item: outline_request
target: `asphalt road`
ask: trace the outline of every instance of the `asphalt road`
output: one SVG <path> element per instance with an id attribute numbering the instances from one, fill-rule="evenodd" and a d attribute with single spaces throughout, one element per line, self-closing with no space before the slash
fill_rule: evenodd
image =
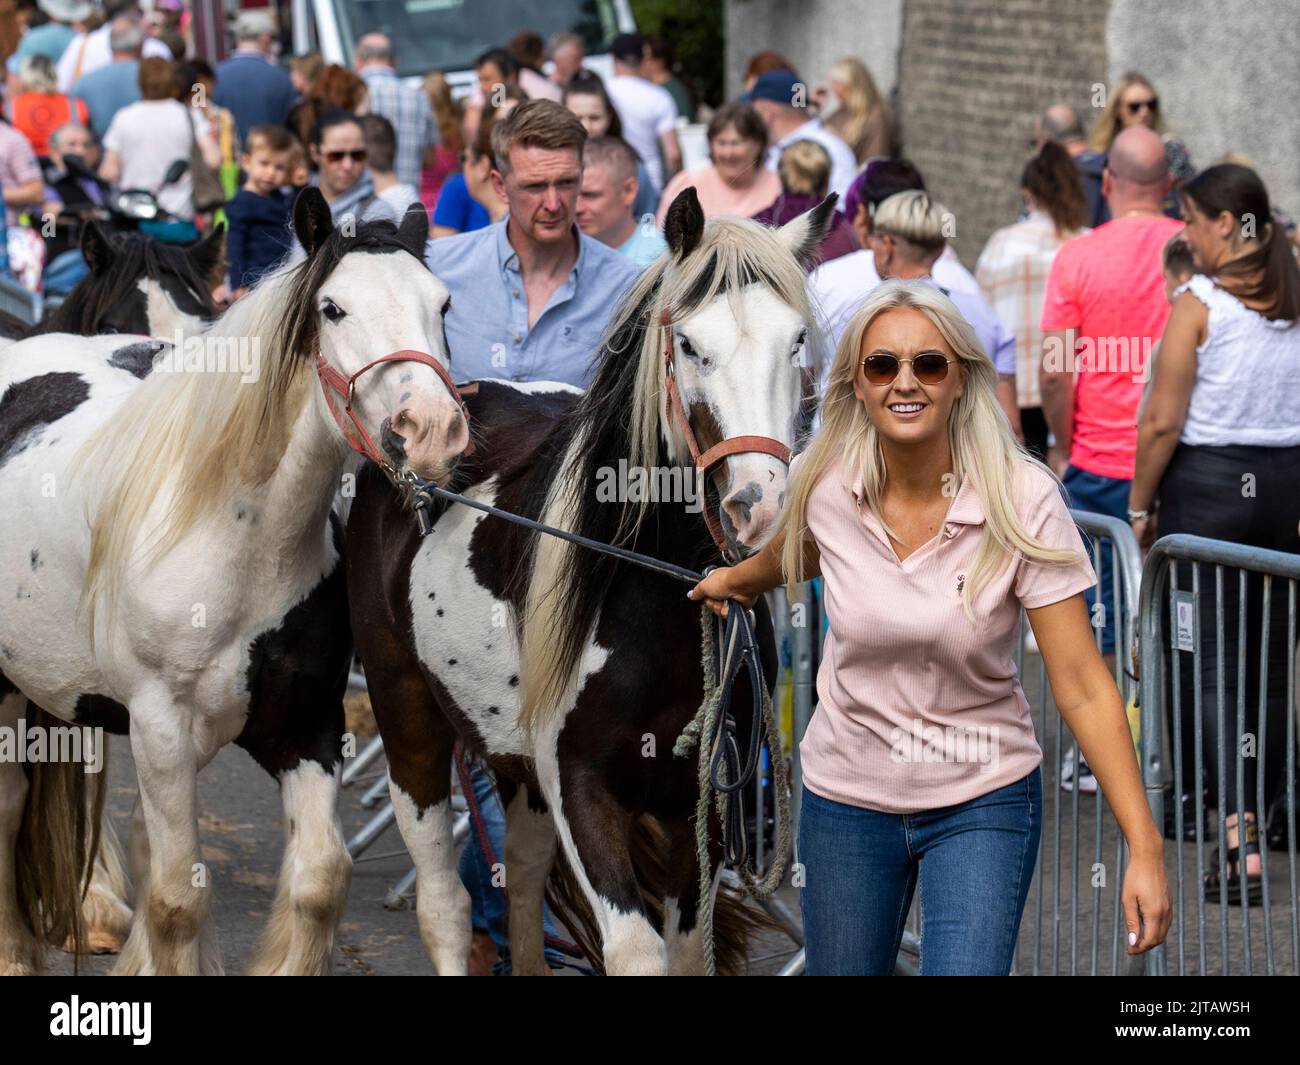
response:
<path id="1" fill-rule="evenodd" d="M 1117 840 L 1113 819 L 1099 797 L 1062 793 L 1057 783 L 1059 717 L 1053 710 L 1046 714 L 1040 742 L 1045 752 L 1043 846 L 1022 924 L 1016 973 L 1135 973 L 1140 967 L 1114 948 L 1118 892 L 1122 880 L 1116 860 Z M 283 841 L 280 803 L 274 782 L 241 750 L 230 746 L 202 773 L 199 783 L 202 852 L 214 876 L 213 911 L 227 973 L 243 972 L 271 905 Z M 340 975 L 427 975 L 433 972 L 420 943 L 413 910 L 385 910 L 383 898 L 409 867 L 396 827 L 388 829 L 354 867 L 346 914 L 340 927 L 333 971 Z M 1227 951 L 1223 947 L 1223 912 L 1214 904 L 1205 907 L 1205 935 L 1201 935 L 1194 888 L 1197 878 L 1195 846 L 1168 844 L 1167 855 L 1172 888 L 1177 895 L 1176 866 L 1181 852 L 1188 917 L 1181 938 L 1175 928 L 1167 946 L 1168 971 L 1202 971 L 1201 940 L 1205 943 L 1204 971 L 1233 973 L 1264 973 L 1271 962 L 1261 909 L 1250 909 L 1248 930 L 1240 907 L 1227 908 Z M 1269 854 L 1273 936 L 1271 963 L 1275 972 L 1295 974 L 1286 853 Z M 133 769 L 125 741 L 116 739 L 110 759 L 110 810 L 124 841 L 135 792 Z M 775 973 L 795 952 L 791 941 L 779 933 L 757 944 L 750 963 L 753 974 Z M 373 814 L 359 805 L 365 784 L 344 790 L 340 812 L 349 837 Z M 1030 659 L 1023 683 L 1034 706 L 1039 690 L 1037 659 Z M 70 957 L 52 953 L 47 964 L 51 972 L 72 973 Z M 90 958 L 84 968 L 93 973 L 108 971 L 111 957 Z M 794 890 L 786 886 L 779 897 L 797 914 Z M 914 908 L 911 928 L 917 930 L 918 909 Z M 1248 966 L 1245 944 L 1252 946 Z"/>

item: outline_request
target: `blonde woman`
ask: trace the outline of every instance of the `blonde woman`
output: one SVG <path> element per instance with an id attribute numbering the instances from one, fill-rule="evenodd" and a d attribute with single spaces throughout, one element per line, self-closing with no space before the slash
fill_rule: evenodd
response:
<path id="1" fill-rule="evenodd" d="M 1140 72 L 1130 71 L 1123 74 L 1109 95 L 1106 105 L 1093 128 L 1089 138 L 1090 146 L 1096 151 L 1107 155 L 1115 139 L 1122 130 L 1138 125 L 1144 125 L 1160 135 L 1165 146 L 1166 156 L 1176 183 L 1189 180 L 1195 173 L 1186 144 L 1166 128 L 1160 99 L 1153 84 Z"/>
<path id="2" fill-rule="evenodd" d="M 1092 765 L 1132 852 L 1122 888 L 1130 955 L 1144 952 L 1164 941 L 1171 915 L 1162 839 L 1150 816 L 1119 693 L 1095 645 L 1082 592 L 1096 581 L 1053 475 L 1018 447 L 996 401 L 996 372 L 957 308 L 933 284 L 906 282 L 881 285 L 850 322 L 835 355 L 819 433 L 792 465 L 785 509 L 770 545 L 737 566 L 716 570 L 688 594 L 722 613 L 728 596 L 750 604 L 765 590 L 822 575 L 830 624 L 818 680 L 819 707 L 800 746 L 805 782 L 797 851 L 807 877 L 801 893 L 809 974 L 886 974 L 892 971 L 914 889 L 922 899 L 922 974 L 1007 974 L 1038 850 L 1041 820 L 1040 752 L 1013 658 L 1022 607 L 1028 614 L 1060 712 Z"/>
<path id="3" fill-rule="evenodd" d="M 825 126 L 842 138 L 854 153 L 859 167 L 871 158 L 892 156 L 893 122 L 889 107 L 880 93 L 868 68 L 856 58 L 847 57 L 834 62 L 827 73 L 830 87 L 838 103 L 836 110 L 825 120 Z"/>

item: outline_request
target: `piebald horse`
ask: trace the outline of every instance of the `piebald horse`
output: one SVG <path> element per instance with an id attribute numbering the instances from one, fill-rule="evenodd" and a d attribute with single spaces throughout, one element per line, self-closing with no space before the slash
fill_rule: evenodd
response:
<path id="1" fill-rule="evenodd" d="M 185 249 L 136 233 L 108 235 L 92 220 L 82 230 L 81 250 L 90 271 L 59 305 L 33 327 L 7 314 L 0 314 L 0 349 L 28 336 L 53 333 L 71 333 L 83 336 L 111 334 L 135 335 L 141 338 L 135 344 L 124 339 L 105 354 L 110 365 L 142 377 L 150 371 L 159 346 L 145 338 L 196 334 L 218 315 L 211 293 L 212 276 L 222 259 L 225 232 L 219 227 L 200 242 Z M 128 880 L 124 859 L 110 820 L 103 820 L 92 878 L 83 905 L 85 945 L 94 952 L 117 952 L 125 940 L 131 921 Z"/>
<path id="2" fill-rule="evenodd" d="M 422 265 L 428 217 L 417 207 L 401 223 L 375 222 L 336 232 L 320 192 L 307 190 L 295 205 L 295 229 L 308 258 L 273 274 L 200 337 L 186 339 L 187 357 L 159 363 L 143 378 L 113 364 L 114 338 L 34 337 L 0 353 L 0 573 L 8 603 L 0 615 L 0 724 L 14 725 L 27 700 L 65 722 L 129 732 L 140 788 L 132 855 L 137 891 L 135 920 L 115 971 L 174 974 L 219 973 L 222 961 L 208 917 L 211 882 L 199 852 L 195 775 L 227 742 L 238 742 L 280 782 L 287 842 L 271 919 L 250 967 L 258 973 L 326 973 L 351 871 L 335 809 L 342 749 L 342 701 L 351 651 L 339 525 L 330 512 L 358 437 L 395 470 L 444 481 L 469 440 L 464 415 L 451 386 L 441 323 L 448 292 Z M 56 846 L 72 835 L 59 827 L 83 809 L 76 801 L 32 810 L 22 766 L 0 764 L 0 970 L 35 970 L 51 917 L 76 911 L 80 885 L 82 848 Z M 30 799 L 55 805 L 67 792 L 33 778 Z M 83 775 L 81 764 L 39 765 L 45 774 Z M 242 343 L 259 345 L 254 366 L 230 356 Z M 350 380 L 347 403 L 326 384 Z M 26 832 L 35 817 L 56 840 Z"/>
<path id="3" fill-rule="evenodd" d="M 81 250 L 89 271 L 60 304 L 32 327 L 8 314 L 0 313 L 0 345 L 35 335 L 51 333 L 72 333 L 85 336 L 108 334 L 130 334 L 171 339 L 177 330 L 189 336 L 214 319 L 218 312 L 211 295 L 212 277 L 223 258 L 224 230 L 219 227 L 195 245 L 183 249 L 134 232 L 109 236 L 91 220 L 82 231 Z"/>
<path id="4" fill-rule="evenodd" d="M 470 936 L 469 899 L 458 878 L 451 832 L 449 769 L 456 737 L 488 757 L 507 811 L 505 865 L 514 973 L 542 972 L 541 913 L 557 836 L 569 869 L 598 926 L 605 970 L 612 974 L 703 971 L 693 819 L 698 793 L 695 758 L 674 758 L 673 745 L 703 699 L 700 614 L 682 584 L 460 506 L 434 506 L 431 533 L 422 538 L 400 493 L 369 465 L 362 471 L 349 521 L 348 585 L 353 627 L 388 756 L 390 789 L 400 830 L 417 867 L 417 924 L 439 974 L 464 973 Z M 805 283 L 834 206 L 833 198 L 778 231 L 739 218 L 705 221 L 693 189 L 672 204 L 665 223 L 669 251 L 647 270 L 616 312 L 586 395 L 561 385 L 481 381 L 468 402 L 476 450 L 457 467 L 452 487 L 470 498 L 697 570 L 718 559 L 709 524 L 737 555 L 762 546 L 780 509 L 800 402 L 811 316 Z M 655 818 L 667 833 L 667 879 L 661 912 L 644 904 L 637 877 L 636 822 L 643 813 Z M 710 478 L 707 500 L 696 495 L 692 453 L 728 441 Z M 775 673 L 771 620 L 759 611 L 769 685 Z M 665 500 L 651 485 L 671 470 L 679 497 Z M 715 819 L 711 850 L 715 889 L 722 851 Z M 742 675 L 733 698 L 743 706 L 751 695 Z M 617 491 L 636 479 L 641 490 Z"/>

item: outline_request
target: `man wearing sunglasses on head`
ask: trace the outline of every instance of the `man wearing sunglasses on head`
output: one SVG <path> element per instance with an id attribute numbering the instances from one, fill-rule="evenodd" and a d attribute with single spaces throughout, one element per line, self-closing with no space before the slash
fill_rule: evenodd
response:
<path id="1" fill-rule="evenodd" d="M 1022 438 L 1015 380 L 1016 362 L 1015 338 L 980 295 L 948 289 L 934 281 L 932 269 L 946 247 L 948 233 L 952 231 L 952 214 L 923 191 L 911 190 L 895 194 L 882 202 L 873 215 L 869 240 L 876 270 L 882 280 L 923 280 L 935 285 L 950 298 L 971 326 L 998 372 L 997 398 L 1016 436 Z"/>
<path id="2" fill-rule="evenodd" d="M 313 179 L 329 205 L 334 225 L 342 225 L 350 218 L 355 222 L 366 216 L 376 199 L 374 182 L 366 167 L 368 156 L 364 128 L 360 119 L 348 112 L 337 110 L 323 114 L 312 132 L 311 157 L 318 170 Z"/>

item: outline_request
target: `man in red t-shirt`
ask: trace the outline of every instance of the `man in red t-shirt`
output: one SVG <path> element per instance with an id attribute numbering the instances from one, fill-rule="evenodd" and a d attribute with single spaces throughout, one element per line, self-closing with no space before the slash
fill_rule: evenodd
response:
<path id="1" fill-rule="evenodd" d="M 1160 136 L 1142 125 L 1123 131 L 1114 141 L 1103 176 L 1103 193 L 1111 209 L 1112 220 L 1066 243 L 1057 254 L 1048 277 L 1041 322 L 1045 335 L 1040 379 L 1044 413 L 1056 443 L 1048 457 L 1068 489 L 1073 507 L 1125 519 L 1137 444 L 1137 412 L 1146 379 L 1151 350 L 1161 338 L 1169 312 L 1162 270 L 1162 248 L 1182 224 L 1163 215 L 1162 203 L 1172 180 Z M 1110 575 L 1101 574 L 1104 607 L 1103 652 L 1114 653 Z"/>

